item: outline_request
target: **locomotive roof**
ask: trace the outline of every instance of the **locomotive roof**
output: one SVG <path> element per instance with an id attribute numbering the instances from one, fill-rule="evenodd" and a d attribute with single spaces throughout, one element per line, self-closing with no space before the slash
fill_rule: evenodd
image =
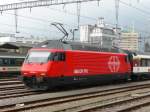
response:
<path id="1" fill-rule="evenodd" d="M 34 46 L 34 48 L 48 48 L 55 49 L 70 50 L 75 50 L 90 51 L 94 51 L 109 52 L 113 52 L 117 53 L 120 52 L 119 49 L 115 48 L 101 48 L 100 46 L 92 44 L 86 43 L 77 42 L 69 41 L 52 40 L 46 40 L 48 41 L 45 41 Z"/>

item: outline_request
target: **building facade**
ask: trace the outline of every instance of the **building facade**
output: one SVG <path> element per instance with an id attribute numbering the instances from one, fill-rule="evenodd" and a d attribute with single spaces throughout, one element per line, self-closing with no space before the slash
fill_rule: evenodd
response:
<path id="1" fill-rule="evenodd" d="M 121 38 L 119 47 L 126 50 L 137 51 L 139 51 L 139 46 L 140 48 L 139 43 L 139 39 L 140 37 L 138 33 L 134 32 L 129 32 L 125 33 L 121 33 Z"/>
<path id="2" fill-rule="evenodd" d="M 150 37 L 143 37 L 142 39 L 141 37 L 141 42 L 143 42 L 143 49 L 141 49 L 145 52 L 150 52 Z"/>
<path id="3" fill-rule="evenodd" d="M 116 33 L 114 28 L 107 25 L 105 25 L 104 20 L 103 18 L 99 18 L 96 25 L 84 25 L 80 26 L 80 41 L 83 42 L 87 42 L 92 44 L 96 44 L 100 46 L 101 47 L 106 47 L 104 48 L 110 47 L 108 48 L 112 47 L 113 43 L 113 39 L 114 41 L 117 37 Z"/>
<path id="4" fill-rule="evenodd" d="M 0 42 L 1 44 L 9 42 L 23 43 L 36 44 L 42 42 L 46 40 L 46 38 L 37 38 L 30 36 L 32 37 L 23 37 L 19 36 L 21 37 L 17 37 L 14 35 L 10 36 L 1 36 L 0 38 Z"/>
<path id="5" fill-rule="evenodd" d="M 80 27 L 80 41 L 83 42 L 90 42 L 90 34 L 93 28 L 93 26 L 91 25 L 83 25 L 81 26 Z"/>

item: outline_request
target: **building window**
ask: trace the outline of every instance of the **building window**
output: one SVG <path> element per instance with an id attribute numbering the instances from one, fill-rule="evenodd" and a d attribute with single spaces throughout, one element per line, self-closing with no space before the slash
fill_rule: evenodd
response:
<path id="1" fill-rule="evenodd" d="M 26 41 L 26 43 L 32 44 L 32 41 Z"/>

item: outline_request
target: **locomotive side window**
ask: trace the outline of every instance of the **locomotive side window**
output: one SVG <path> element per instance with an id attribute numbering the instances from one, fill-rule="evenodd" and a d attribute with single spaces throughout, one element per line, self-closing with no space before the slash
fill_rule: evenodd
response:
<path id="1" fill-rule="evenodd" d="M 65 53 L 62 52 L 58 54 L 59 56 L 59 60 L 61 61 L 65 61 Z"/>
<path id="2" fill-rule="evenodd" d="M 55 53 L 54 56 L 53 60 L 56 61 L 58 61 L 59 60 L 58 53 Z"/>
<path id="3" fill-rule="evenodd" d="M 53 59 L 51 60 L 58 61 L 65 61 L 65 53 L 63 52 L 57 52 L 53 54 Z"/>

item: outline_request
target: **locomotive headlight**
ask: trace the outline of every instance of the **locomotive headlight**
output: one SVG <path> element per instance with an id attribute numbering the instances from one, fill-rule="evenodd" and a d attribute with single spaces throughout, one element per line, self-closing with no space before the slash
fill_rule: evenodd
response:
<path id="1" fill-rule="evenodd" d="M 42 76 L 43 76 L 47 75 L 44 73 L 39 74 Z"/>
<path id="2" fill-rule="evenodd" d="M 28 74 L 24 72 L 23 74 L 26 75 Z"/>

